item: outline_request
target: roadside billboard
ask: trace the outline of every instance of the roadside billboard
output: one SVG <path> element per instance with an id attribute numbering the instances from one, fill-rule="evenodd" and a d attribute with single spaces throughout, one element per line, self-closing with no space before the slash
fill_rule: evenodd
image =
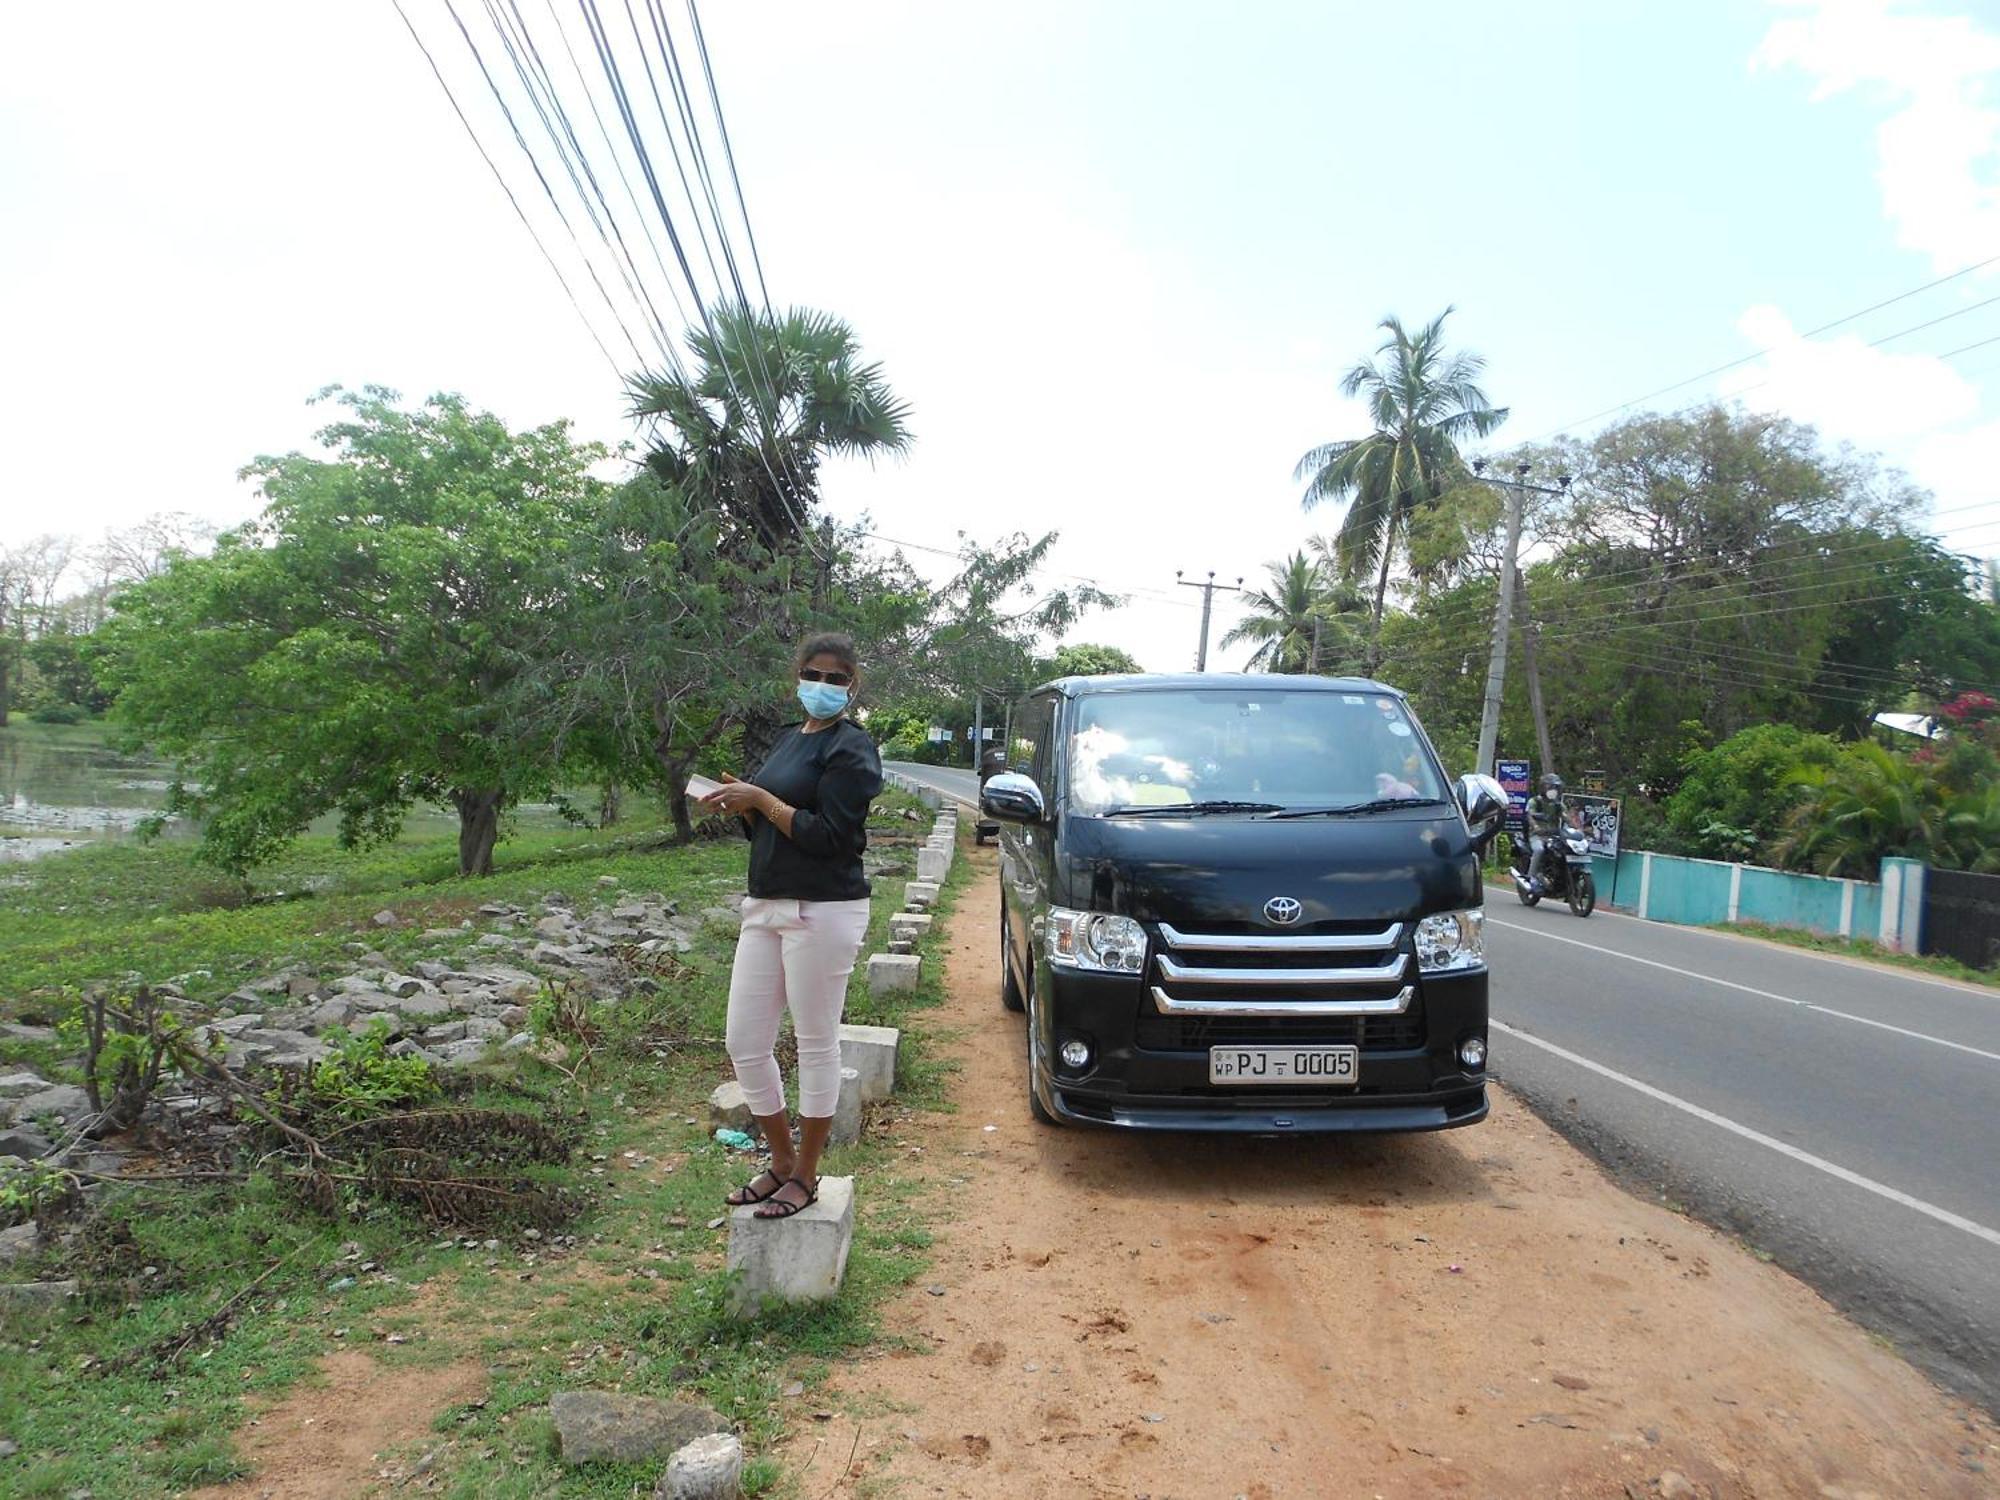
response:
<path id="1" fill-rule="evenodd" d="M 1590 836 L 1591 854 L 1614 858 L 1619 854 L 1622 799 L 1614 796 L 1583 794 L 1566 794 L 1563 798 L 1566 810 L 1577 814 Z"/>
<path id="2" fill-rule="evenodd" d="M 1508 794 L 1508 805 L 1504 825 L 1507 832 L 1516 836 L 1526 832 L 1526 808 L 1530 793 L 1532 765 L 1530 761 L 1523 759 L 1497 759 L 1494 763 L 1494 775 Z"/>

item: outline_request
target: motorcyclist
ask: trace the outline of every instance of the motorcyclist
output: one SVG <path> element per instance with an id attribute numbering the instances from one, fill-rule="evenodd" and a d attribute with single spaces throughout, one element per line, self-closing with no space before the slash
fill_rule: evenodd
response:
<path id="1" fill-rule="evenodd" d="M 1552 838 L 1560 831 L 1565 819 L 1565 811 L 1562 800 L 1563 780 L 1553 772 L 1543 775 L 1538 794 L 1530 799 L 1526 808 L 1531 854 L 1528 876 L 1530 889 L 1537 894 L 1545 892 L 1543 870 Z"/>

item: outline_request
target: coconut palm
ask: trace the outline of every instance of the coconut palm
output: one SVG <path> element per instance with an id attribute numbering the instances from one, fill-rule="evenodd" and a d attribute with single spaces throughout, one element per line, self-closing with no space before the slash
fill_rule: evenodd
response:
<path id="1" fill-rule="evenodd" d="M 1268 585 L 1245 592 L 1243 601 L 1248 613 L 1220 642 L 1223 647 L 1255 642 L 1257 648 L 1246 665 L 1253 670 L 1286 673 L 1314 672 L 1333 664 L 1353 661 L 1358 656 L 1360 611 L 1365 602 L 1351 587 L 1330 576 L 1320 564 L 1299 550 L 1283 561 L 1267 564 Z"/>
<path id="2" fill-rule="evenodd" d="M 728 520 L 748 525 L 766 546 L 780 549 L 796 541 L 813 522 L 819 463 L 827 455 L 897 454 L 909 447 L 908 407 L 889 387 L 878 364 L 863 363 L 857 339 L 845 321 L 805 308 L 777 314 L 734 305 L 710 309 L 709 323 L 687 335 L 694 365 L 663 373 L 645 372 L 629 380 L 632 414 L 665 423 L 646 462 L 663 480 L 695 498 L 711 501 Z"/>
<path id="3" fill-rule="evenodd" d="M 1485 361 L 1470 352 L 1446 353 L 1441 335 L 1449 308 L 1412 336 L 1394 316 L 1378 325 L 1388 335 L 1376 350 L 1376 361 L 1357 364 L 1340 382 L 1343 395 L 1364 397 L 1375 429 L 1364 437 L 1332 441 L 1309 450 L 1296 465 L 1294 479 L 1308 481 L 1302 504 L 1309 510 L 1328 500 L 1348 502 L 1336 544 L 1340 575 L 1352 584 L 1374 569 L 1376 576 L 1366 670 L 1379 667 L 1381 626 L 1389 573 L 1403 525 L 1418 504 L 1433 502 L 1464 475 L 1458 444 L 1490 433 L 1507 417 L 1506 408 L 1494 408 L 1478 383 Z"/>

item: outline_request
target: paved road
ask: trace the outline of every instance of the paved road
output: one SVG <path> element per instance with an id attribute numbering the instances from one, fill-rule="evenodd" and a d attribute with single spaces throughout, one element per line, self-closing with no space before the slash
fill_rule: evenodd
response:
<path id="1" fill-rule="evenodd" d="M 888 762 L 888 768 L 922 784 L 935 788 L 947 795 L 969 803 L 977 802 L 978 780 L 974 771 L 900 762 Z"/>
<path id="2" fill-rule="evenodd" d="M 1496 1076 L 1627 1177 L 1742 1235 L 1951 1386 L 2000 1411 L 2000 994 L 1716 933 L 1601 913 L 1579 921 L 1563 907 L 1527 909 L 1496 889 L 1488 906 Z M 973 772 L 903 765 L 902 773 L 962 799 L 977 793 Z"/>
<path id="3" fill-rule="evenodd" d="M 1946 1382 L 2000 1410 L 2000 994 L 1729 936 L 1600 913 L 1584 922 L 1562 909 L 1489 901 L 1487 926 L 1493 971 L 1494 1069 L 1502 1081 L 1611 1163 L 1767 1252 Z"/>

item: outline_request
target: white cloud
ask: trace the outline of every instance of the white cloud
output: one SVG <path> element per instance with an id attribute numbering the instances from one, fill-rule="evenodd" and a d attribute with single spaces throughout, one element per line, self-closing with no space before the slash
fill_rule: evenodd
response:
<path id="1" fill-rule="evenodd" d="M 1878 177 L 1884 209 L 1902 246 L 1928 256 L 1941 274 L 2000 253 L 2000 36 L 1969 15 L 1918 15 L 1897 0 L 1778 0 L 1802 14 L 1774 23 L 1751 59 L 1753 67 L 1796 68 L 1815 77 L 1815 101 L 1860 88 L 1892 101 L 1892 110 L 1878 128 Z"/>
<path id="2" fill-rule="evenodd" d="M 1766 354 L 1763 359 L 1732 374 L 1721 383 L 1721 393 L 1756 409 L 1779 412 L 1818 427 L 1828 437 L 1872 448 L 1889 447 L 1976 415 L 1980 404 L 1978 389 L 1948 364 L 1930 355 L 1898 353 L 1872 347 L 1857 336 L 1802 340 L 1785 314 L 1772 305 L 1759 305 L 1747 310 L 1738 323 L 1739 331 Z"/>

